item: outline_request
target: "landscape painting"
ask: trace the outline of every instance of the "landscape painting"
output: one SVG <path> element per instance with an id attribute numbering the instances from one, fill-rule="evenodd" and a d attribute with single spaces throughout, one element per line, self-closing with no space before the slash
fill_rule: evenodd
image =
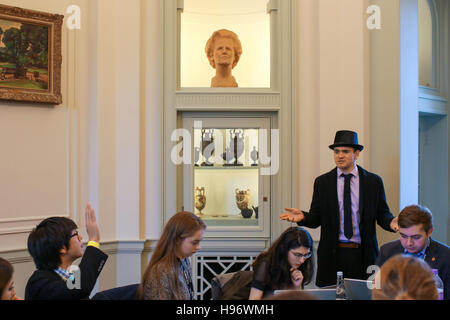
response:
<path id="1" fill-rule="evenodd" d="M 61 81 L 61 32 L 63 16 L 15 7 L 0 5 L 0 99 L 58 104 L 62 102 L 60 85 Z"/>
<path id="2" fill-rule="evenodd" d="M 49 49 L 48 51 L 49 29 L 47 26 L 43 26 L 28 24 L 0 19 L 0 85 L 4 87 L 19 88 L 41 90 L 48 90 L 49 84 Z"/>

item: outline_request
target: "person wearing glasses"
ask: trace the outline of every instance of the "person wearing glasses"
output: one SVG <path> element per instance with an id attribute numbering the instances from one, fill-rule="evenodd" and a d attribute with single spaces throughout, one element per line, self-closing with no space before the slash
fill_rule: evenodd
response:
<path id="1" fill-rule="evenodd" d="M 411 205 L 404 208 L 400 213 L 398 217 L 399 232 L 400 236 L 399 239 L 385 244 L 381 247 L 379 256 L 376 261 L 376 265 L 380 267 L 384 265 L 387 260 L 396 255 L 401 254 L 409 256 L 414 256 L 426 262 L 433 269 L 437 269 L 438 273 L 444 284 L 444 300 L 450 300 L 450 247 L 431 238 L 431 235 L 433 231 L 432 214 L 428 208 L 420 205 Z"/>
<path id="2" fill-rule="evenodd" d="M 376 223 L 386 231 L 394 232 L 398 231 L 397 218 L 393 216 L 386 201 L 384 186 L 381 177 L 364 169 L 355 163 L 364 147 L 358 143 L 358 137 L 356 132 L 347 130 L 336 131 L 334 143 L 328 147 L 333 151 L 336 167 L 327 173 L 323 174 L 315 179 L 313 195 L 309 212 L 303 211 L 296 208 L 286 208 L 286 212 L 280 215 L 280 219 L 295 222 L 300 226 L 311 228 L 321 227 L 320 238 L 317 253 L 317 269 L 316 284 L 319 288 L 336 284 L 336 277 L 337 271 L 342 271 L 345 278 L 362 279 L 368 279 L 367 268 L 374 264 L 379 252 L 376 234 Z"/>
<path id="3" fill-rule="evenodd" d="M 311 282 L 314 272 L 314 268 L 312 255 L 313 249 L 313 241 L 309 233 L 301 227 L 290 227 L 282 233 L 274 243 L 265 251 L 258 255 L 253 264 L 254 273 L 250 291 L 249 300 L 258 300 L 272 296 L 275 290 L 292 289 L 303 289 L 305 285 Z"/>
<path id="4" fill-rule="evenodd" d="M 25 291 L 25 300 L 75 300 L 88 299 L 108 256 L 99 249 L 100 234 L 94 210 L 88 202 L 85 212 L 86 229 L 89 239 L 87 246 L 83 253 L 84 246 L 82 242 L 82 237 L 78 232 L 76 223 L 67 217 L 53 217 L 45 219 L 34 228 L 28 238 L 28 250 L 33 259 L 37 269 L 28 280 Z M 74 260 L 83 257 L 78 267 L 73 266 Z"/>

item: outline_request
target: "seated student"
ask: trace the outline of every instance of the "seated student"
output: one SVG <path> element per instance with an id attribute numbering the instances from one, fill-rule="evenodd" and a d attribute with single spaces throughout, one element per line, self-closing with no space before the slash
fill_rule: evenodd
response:
<path id="1" fill-rule="evenodd" d="M 432 218 L 432 214 L 428 208 L 418 205 L 411 205 L 404 208 L 400 213 L 398 217 L 398 222 L 400 239 L 388 243 L 382 246 L 376 262 L 377 266 L 382 266 L 386 260 L 395 255 L 400 254 L 412 255 L 424 260 L 433 269 L 438 269 L 438 273 L 444 284 L 444 300 L 450 300 L 450 248 L 446 245 L 432 239 L 431 235 L 433 231 Z"/>
<path id="2" fill-rule="evenodd" d="M 200 243 L 203 239 L 203 236 L 206 226 L 202 220 L 194 214 L 190 212 L 180 212 L 171 217 L 164 229 L 149 263 L 143 276 L 142 281 L 138 289 L 137 298 L 141 300 L 194 300 L 194 296 L 191 267 L 188 258 L 200 249 Z"/>
<path id="3" fill-rule="evenodd" d="M 434 279 L 434 275 L 430 267 L 422 260 L 414 256 L 396 255 L 386 261 L 378 272 L 380 272 L 380 282 L 378 288 L 376 282 L 372 294 L 373 300 L 437 300 L 438 296 L 436 284 Z"/>
<path id="4" fill-rule="evenodd" d="M 99 249 L 100 232 L 96 220 L 94 210 L 88 202 L 86 209 L 86 229 L 90 240 L 83 255 L 83 247 L 82 238 L 77 229 L 77 225 L 70 219 L 63 217 L 53 217 L 43 220 L 30 234 L 28 238 L 28 249 L 36 265 L 37 269 L 28 280 L 25 291 L 25 300 L 73 300 L 88 299 L 108 256 Z M 79 266 L 79 271 L 72 274 L 68 270 L 75 260 L 83 256 Z"/>
<path id="5" fill-rule="evenodd" d="M 313 242 L 309 233 L 301 227 L 290 227 L 280 235 L 268 250 L 258 255 L 253 265 L 254 275 L 251 287 L 249 300 L 258 300 L 272 295 L 275 290 L 286 289 L 301 289 L 312 280 L 314 269 L 312 256 L 313 246 Z"/>
<path id="6" fill-rule="evenodd" d="M 0 300 L 22 300 L 21 298 L 17 297 L 14 288 L 14 284 L 13 275 L 14 271 L 13 267 L 10 262 L 0 257 Z"/>

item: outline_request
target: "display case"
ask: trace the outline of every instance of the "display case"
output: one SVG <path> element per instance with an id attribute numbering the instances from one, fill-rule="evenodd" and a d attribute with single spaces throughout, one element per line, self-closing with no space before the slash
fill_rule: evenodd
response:
<path id="1" fill-rule="evenodd" d="M 208 227 L 206 237 L 212 235 L 248 237 L 263 236 L 268 236 L 270 231 L 269 206 L 269 191 L 270 177 L 261 170 L 266 167 L 260 160 L 260 154 L 266 156 L 270 149 L 270 124 L 270 118 L 234 117 L 230 116 L 224 117 L 199 117 L 194 113 L 184 114 L 183 127 L 189 131 L 192 137 L 191 145 L 192 163 L 183 166 L 185 183 L 183 200 L 185 208 L 194 212 L 205 222 Z"/>
<path id="2" fill-rule="evenodd" d="M 297 116 L 294 108 L 296 101 L 294 86 L 296 35 L 296 0 L 161 0 L 164 17 L 164 33 L 161 40 L 164 54 L 163 73 L 164 111 L 162 115 L 164 140 L 163 147 L 164 157 L 162 222 L 166 223 L 174 213 L 183 210 L 194 212 L 201 217 L 207 226 L 200 250 L 192 257 L 193 275 L 197 299 L 209 298 L 212 278 L 219 274 L 250 268 L 253 259 L 276 239 L 285 227 L 279 216 L 285 206 L 295 207 L 294 199 L 296 184 L 291 180 L 298 174 L 292 160 L 298 152 L 295 141 Z M 238 86 L 214 86 L 213 78 L 219 76 L 207 52 L 208 42 L 215 32 L 224 29 L 231 31 L 239 37 L 243 49 L 238 62 L 232 69 L 231 73 Z M 173 158 L 184 158 L 175 162 Z"/>
<path id="3" fill-rule="evenodd" d="M 268 0 L 249 0 L 245 1 L 239 0 L 183 0 L 183 9 L 180 15 L 180 76 L 179 83 L 180 88 L 211 87 L 211 79 L 216 72 L 208 60 L 206 49 L 208 40 L 216 30 L 229 30 L 239 39 L 240 47 L 239 60 L 233 68 L 233 74 L 240 88 L 270 88 L 271 61 L 270 56 L 270 15 L 267 10 Z"/>

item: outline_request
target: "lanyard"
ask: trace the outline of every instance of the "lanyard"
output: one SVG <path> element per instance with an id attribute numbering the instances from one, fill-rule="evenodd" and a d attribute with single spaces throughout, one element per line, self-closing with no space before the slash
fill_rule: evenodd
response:
<path id="1" fill-rule="evenodd" d="M 185 267 L 185 263 L 188 263 L 184 260 L 182 260 L 181 263 L 181 270 L 183 274 L 183 276 L 188 287 L 189 292 L 190 300 L 193 300 L 194 293 L 192 280 L 192 276 L 190 270 L 186 265 Z"/>

